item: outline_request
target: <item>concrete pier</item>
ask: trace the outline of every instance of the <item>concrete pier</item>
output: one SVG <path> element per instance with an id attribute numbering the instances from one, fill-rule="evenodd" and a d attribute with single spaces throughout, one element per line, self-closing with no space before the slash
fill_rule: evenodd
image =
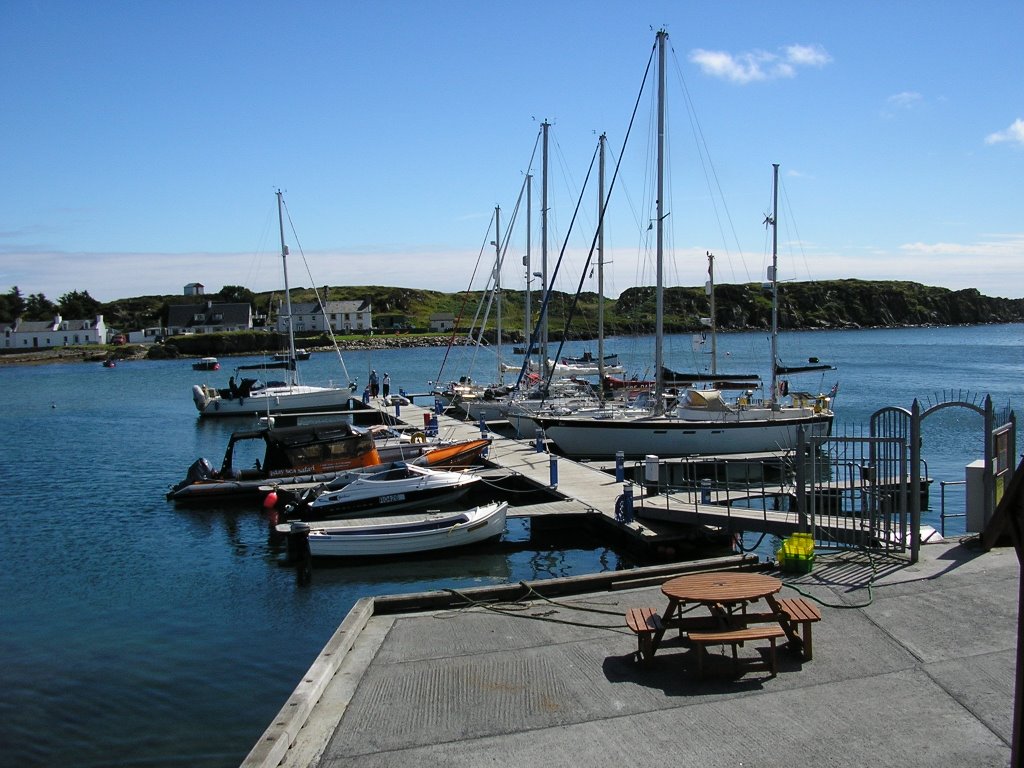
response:
<path id="1" fill-rule="evenodd" d="M 541 582 L 465 592 L 360 600 L 247 758 L 244 768 L 525 765 L 614 767 L 651 764 L 713 768 L 720 766 L 900 766 L 928 768 L 1008 765 L 1012 730 L 1019 566 L 1012 547 L 983 552 L 972 540 L 924 546 L 919 563 L 852 552 L 819 555 L 812 574 L 784 577 L 783 598 L 804 594 L 820 602 L 822 619 L 816 626 L 812 662 L 780 650 L 778 677 L 760 671 L 734 676 L 727 664 L 711 664 L 705 678 L 696 678 L 694 652 L 670 632 L 650 665 L 635 662 L 636 639 L 624 626 L 624 610 L 633 606 L 665 607 L 659 586 L 669 573 L 637 571 L 581 577 L 578 595 L 565 583 L 549 595 Z M 717 569 L 752 566 L 747 558 L 689 566 Z M 757 642 L 740 649 L 741 657 L 758 656 Z"/>

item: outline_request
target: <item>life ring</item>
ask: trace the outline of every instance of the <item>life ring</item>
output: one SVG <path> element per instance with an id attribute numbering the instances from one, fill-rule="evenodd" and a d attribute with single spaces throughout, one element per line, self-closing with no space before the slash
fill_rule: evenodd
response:
<path id="1" fill-rule="evenodd" d="M 413 433 L 411 437 L 411 443 L 426 443 L 426 436 L 422 431 L 418 431 Z"/>

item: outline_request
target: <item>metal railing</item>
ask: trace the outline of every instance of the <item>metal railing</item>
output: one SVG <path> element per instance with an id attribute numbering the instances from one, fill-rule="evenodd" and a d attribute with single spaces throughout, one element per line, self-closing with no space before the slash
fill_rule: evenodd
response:
<path id="1" fill-rule="evenodd" d="M 966 485 L 966 480 L 947 481 L 943 480 L 939 482 L 940 486 L 940 533 L 945 539 L 946 533 L 945 523 L 947 518 L 951 518 L 966 517 L 966 511 L 959 513 L 946 513 L 946 486 L 957 486 Z"/>

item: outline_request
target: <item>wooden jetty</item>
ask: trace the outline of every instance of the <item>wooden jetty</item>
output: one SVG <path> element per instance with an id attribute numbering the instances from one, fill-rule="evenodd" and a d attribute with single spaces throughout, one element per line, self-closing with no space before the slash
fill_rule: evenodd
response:
<path id="1" fill-rule="evenodd" d="M 593 522 L 603 525 L 641 548 L 663 549 L 668 555 L 673 546 L 693 538 L 697 528 L 703 534 L 713 529 L 729 534 L 744 532 L 767 533 L 783 537 L 801 529 L 801 521 L 792 504 L 786 505 L 789 509 L 772 509 L 777 498 L 793 494 L 793 489 L 777 483 L 769 486 L 762 483 L 744 491 L 718 489 L 703 497 L 701 491 L 661 493 L 636 480 L 616 481 L 614 473 L 614 463 L 575 461 L 550 453 L 545 443 L 538 447 L 536 440 L 523 440 L 502 436 L 477 423 L 457 419 L 414 404 L 389 407 L 379 400 L 370 404 L 396 419 L 417 428 L 436 416 L 439 435 L 458 440 L 473 439 L 485 432 L 493 441 L 486 458 L 491 467 L 523 477 L 551 494 L 551 502 L 509 509 L 509 517 L 556 518 L 560 516 L 587 517 Z M 827 521 L 817 521 L 818 528 L 845 541 L 858 532 L 861 523 L 855 519 L 830 516 Z M 738 462 L 749 462 L 766 458 L 782 461 L 780 455 L 729 457 Z M 756 509 L 733 505 L 740 500 L 761 502 Z M 628 495 L 632 495 L 632 516 L 623 508 Z"/>

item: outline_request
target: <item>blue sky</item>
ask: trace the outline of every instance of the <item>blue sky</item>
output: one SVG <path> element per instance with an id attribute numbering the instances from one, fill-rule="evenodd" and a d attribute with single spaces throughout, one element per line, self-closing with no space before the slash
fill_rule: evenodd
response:
<path id="1" fill-rule="evenodd" d="M 586 187 L 577 228 L 568 229 L 600 132 L 608 134 L 609 170 L 621 153 L 622 171 L 610 201 L 606 233 L 606 295 L 653 282 L 650 254 L 649 99 L 645 93 L 629 145 L 622 145 L 658 27 L 669 31 L 669 285 L 699 285 L 705 280 L 706 251 L 715 253 L 718 282 L 762 280 L 770 251 L 763 220 L 770 206 L 772 162 L 781 164 L 780 275 L 783 279 L 900 279 L 1015 298 L 1024 294 L 1024 2 L 887 2 L 533 2 L 143 2 L 8 0 L 0 29 L 2 184 L 0 191 L 0 289 L 58 296 L 83 289 L 102 301 L 144 294 L 178 294 L 188 282 L 202 282 L 210 293 L 227 284 L 269 291 L 281 286 L 274 191 L 283 189 L 291 222 L 289 273 L 292 285 L 392 285 L 453 291 L 482 286 L 492 255 L 489 222 L 497 204 L 506 222 L 514 208 L 542 120 L 550 121 L 549 260 L 568 242 L 557 285 L 570 291 L 578 284 L 595 225 L 596 187 Z M 520 216 L 501 278 L 506 287 L 522 288 L 527 234 Z M 540 260 L 540 171 L 534 163 L 532 254 Z"/>

